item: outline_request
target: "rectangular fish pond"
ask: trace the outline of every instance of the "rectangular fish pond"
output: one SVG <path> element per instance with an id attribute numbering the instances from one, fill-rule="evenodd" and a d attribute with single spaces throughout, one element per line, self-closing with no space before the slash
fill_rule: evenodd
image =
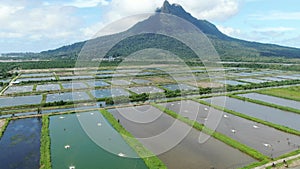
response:
<path id="1" fill-rule="evenodd" d="M 299 120 L 300 122 L 300 115 L 291 112 L 285 111 L 270 107 L 257 104 L 237 99 L 223 96 L 218 96 L 220 97 L 214 97 L 214 104 L 219 105 L 217 106 L 222 106 L 223 100 L 225 99 L 226 101 L 225 108 L 238 112 L 245 114 L 249 116 L 261 119 L 270 122 L 288 127 L 292 128 L 299 131 L 300 129 Z M 211 102 L 211 98 L 208 98 L 203 100 L 210 103 Z"/>
<path id="2" fill-rule="evenodd" d="M 275 129 L 252 121 L 217 110 L 193 101 L 188 100 L 186 101 L 179 101 L 160 104 L 170 110 L 174 111 L 182 116 L 198 122 L 201 124 L 208 124 L 207 127 L 212 128 L 208 125 L 212 123 L 216 124 L 216 131 L 221 133 L 264 154 L 265 155 L 274 158 L 284 154 L 298 149 L 298 146 L 300 146 L 300 137 L 295 135 L 289 134 Z M 219 117 L 221 121 L 216 121 Z M 289 140 L 286 139 L 289 138 Z"/>
<path id="3" fill-rule="evenodd" d="M 57 102 L 61 101 L 68 102 L 73 101 L 77 101 L 90 100 L 90 99 L 89 95 L 85 92 L 69 92 L 65 93 L 60 93 L 52 94 L 48 94 L 46 99 L 46 103 L 53 102 Z"/>
<path id="4" fill-rule="evenodd" d="M 292 100 L 285 99 L 277 97 L 267 95 L 256 93 L 248 93 L 246 94 L 242 94 L 238 95 L 240 96 L 256 100 L 260 100 L 261 101 L 278 105 L 282 106 L 289 107 L 300 110 L 300 102 Z"/>
<path id="5" fill-rule="evenodd" d="M 32 73 L 28 74 L 23 74 L 19 77 L 42 77 L 53 76 L 53 73 Z"/>
<path id="6" fill-rule="evenodd" d="M 179 121 L 177 121 L 170 116 L 151 106 L 141 106 L 122 108 L 108 110 L 115 118 L 119 120 L 121 125 L 138 139 L 143 145 L 156 154 L 166 165 L 169 169 L 182 169 L 186 168 L 193 169 L 201 169 L 216 168 L 220 169 L 231 168 L 239 168 L 255 161 L 254 159 L 227 145 L 213 138 L 211 138 L 204 143 L 199 143 L 200 132 Z"/>
<path id="7" fill-rule="evenodd" d="M 73 114 L 58 116 L 54 116 L 50 117 L 50 123 L 49 127 L 51 142 L 51 153 L 52 169 L 67 169 L 71 167 L 82 169 L 110 169 L 108 168 L 115 169 L 119 168 L 126 169 L 146 169 L 147 167 L 142 159 L 138 158 L 126 158 L 129 157 L 138 157 L 135 151 L 124 141 L 122 137 L 106 120 L 97 110 L 92 112 L 89 112 L 77 114 Z"/>
<path id="8" fill-rule="evenodd" d="M 86 75 L 82 75 L 80 76 L 60 76 L 59 79 L 62 80 L 69 80 L 84 79 L 92 79 L 95 77 Z"/>
<path id="9" fill-rule="evenodd" d="M 94 80 L 96 81 L 87 81 L 86 83 L 91 87 L 102 87 L 109 86 L 111 85 L 103 81 L 99 80 Z"/>
<path id="10" fill-rule="evenodd" d="M 167 85 L 162 86 L 167 89 L 172 91 L 179 90 L 183 91 L 192 90 L 198 90 L 198 88 L 196 87 L 185 84 L 171 84 Z"/>
<path id="11" fill-rule="evenodd" d="M 12 94 L 19 93 L 32 92 L 33 88 L 33 85 L 28 85 L 30 86 L 12 86 L 7 89 L 4 93 L 5 94 Z"/>
<path id="12" fill-rule="evenodd" d="M 41 126 L 42 124 L 40 119 L 36 118 L 26 118 L 28 119 L 13 120 L 9 123 L 0 141 L 0 169 L 39 169 L 40 151 L 40 138 Z"/>
<path id="13" fill-rule="evenodd" d="M 33 96 L 26 96 L 10 97 L 0 97 L 0 108 L 3 107 L 9 107 L 16 106 L 27 105 L 40 104 L 42 100 L 42 96 L 40 95 L 35 95 Z"/>
<path id="14" fill-rule="evenodd" d="M 62 83 L 63 88 L 66 89 L 82 89 L 87 88 L 87 85 L 85 83 L 79 82 L 71 82 L 69 83 Z"/>
<path id="15" fill-rule="evenodd" d="M 56 80 L 55 77 L 42 77 L 38 78 L 19 78 L 15 81 L 20 82 L 32 82 L 47 81 Z"/>
<path id="16" fill-rule="evenodd" d="M 226 85 L 231 85 L 235 86 L 240 85 L 245 85 L 248 83 L 245 83 L 233 80 L 220 80 L 216 81 Z"/>
<path id="17" fill-rule="evenodd" d="M 259 83 L 263 83 L 268 82 L 268 80 L 256 79 L 250 78 L 246 78 L 248 79 L 239 79 L 239 80 L 250 83 L 257 83 L 255 84 Z"/>
<path id="18" fill-rule="evenodd" d="M 148 93 L 148 94 L 155 93 L 162 93 L 165 91 L 161 89 L 154 86 L 145 86 L 143 87 L 133 87 L 129 88 L 129 90 L 137 94 Z"/>
<path id="19" fill-rule="evenodd" d="M 36 91 L 57 91 L 61 89 L 59 84 L 46 84 L 42 85 L 37 85 Z"/>
<path id="20" fill-rule="evenodd" d="M 121 88 L 108 88 L 108 89 L 92 90 L 91 92 L 94 97 L 99 99 L 100 98 L 116 97 L 121 96 L 129 96 L 130 94 L 129 92 Z"/>

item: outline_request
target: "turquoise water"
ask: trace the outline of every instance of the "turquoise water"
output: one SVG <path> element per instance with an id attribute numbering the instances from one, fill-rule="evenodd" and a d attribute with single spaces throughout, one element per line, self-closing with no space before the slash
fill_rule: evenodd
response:
<path id="1" fill-rule="evenodd" d="M 99 112 L 95 111 L 92 112 L 82 113 L 78 115 L 74 114 L 50 117 L 50 127 L 49 125 L 51 141 L 51 157 L 53 169 L 68 169 L 70 165 L 80 169 L 120 169 L 118 168 L 127 169 L 143 169 L 147 168 L 142 159 L 138 158 L 126 158 L 133 156 L 137 157 L 137 155 L 131 148 L 106 120 L 104 118 Z M 81 124 L 85 124 L 86 128 L 82 129 Z M 71 147 L 68 149 L 64 148 L 67 144 Z M 124 157 L 120 157 L 119 153 L 123 153 Z M 114 154 L 106 150 L 111 150 L 116 153 Z"/>

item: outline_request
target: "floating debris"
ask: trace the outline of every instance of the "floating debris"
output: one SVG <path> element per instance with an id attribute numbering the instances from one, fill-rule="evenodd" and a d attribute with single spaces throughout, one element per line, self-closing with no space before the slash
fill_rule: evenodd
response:
<path id="1" fill-rule="evenodd" d="M 122 153 L 119 153 L 118 156 L 123 157 L 126 155 Z"/>
<path id="2" fill-rule="evenodd" d="M 258 129 L 256 128 L 260 128 L 256 125 L 253 125 L 253 128 Z"/>
<path id="3" fill-rule="evenodd" d="M 75 169 L 75 166 L 69 166 L 69 169 Z"/>
<path id="4" fill-rule="evenodd" d="M 231 130 L 232 133 L 236 133 L 236 130 L 234 129 Z"/>
<path id="5" fill-rule="evenodd" d="M 205 111 L 208 111 L 208 108 L 204 108 Z"/>
<path id="6" fill-rule="evenodd" d="M 98 126 L 102 126 L 102 124 L 101 123 L 97 123 Z"/>
<path id="7" fill-rule="evenodd" d="M 58 118 L 63 119 L 66 117 L 61 116 Z"/>
<path id="8" fill-rule="evenodd" d="M 70 145 L 64 145 L 66 146 L 63 148 L 68 149 L 70 148 Z"/>
<path id="9" fill-rule="evenodd" d="M 224 118 L 228 118 L 229 116 L 225 114 L 224 117 Z"/>
<path id="10" fill-rule="evenodd" d="M 267 143 L 262 144 L 266 147 L 271 147 L 271 145 Z"/>

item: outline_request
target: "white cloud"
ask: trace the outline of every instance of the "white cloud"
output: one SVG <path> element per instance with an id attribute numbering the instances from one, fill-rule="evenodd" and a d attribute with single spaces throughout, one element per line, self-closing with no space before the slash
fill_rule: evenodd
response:
<path id="1" fill-rule="evenodd" d="M 68 3 L 64 3 L 63 5 L 70 6 L 72 6 L 80 8 L 84 8 L 97 7 L 98 5 L 105 6 L 109 4 L 110 3 L 106 0 L 75 0 L 73 1 Z"/>
<path id="2" fill-rule="evenodd" d="M 240 1 L 238 0 L 209 0 L 211 1 L 203 0 L 197 0 L 199 1 L 191 0 L 172 0 L 169 2 L 175 2 L 181 4 L 187 11 L 191 12 L 191 14 L 198 18 L 213 21 L 223 21 L 237 14 L 239 10 L 240 5 Z"/>
<path id="3" fill-rule="evenodd" d="M 278 11 L 274 11 L 272 12 L 271 12 L 267 14 L 266 13 L 264 14 L 259 14 L 249 15 L 250 19 L 255 20 L 300 20 L 300 12 L 284 12 Z"/>
<path id="4" fill-rule="evenodd" d="M 0 0 L 0 38 L 5 41 L 16 42 L 28 42 L 32 43 L 37 42 L 40 44 L 32 46 L 46 46 L 52 44 L 71 43 L 89 38 L 96 34 L 102 27 L 121 18 L 137 14 L 150 13 L 154 12 L 156 8 L 161 7 L 164 1 L 165 0 L 88 0 L 72 0 L 68 2 L 64 1 L 56 0 L 36 1 L 38 0 Z M 213 21 L 218 20 L 225 20 L 236 14 L 238 12 L 239 4 L 239 0 L 170 0 L 170 3 L 174 3 L 181 4 L 185 10 L 189 12 L 196 17 Z M 101 20 L 86 24 L 84 17 L 88 17 L 89 13 L 85 16 L 79 16 L 76 12 L 82 8 L 88 8 L 91 7 L 96 7 L 104 13 L 103 16 L 98 16 Z M 125 30 L 138 21 L 145 18 L 137 18 L 133 20 L 127 20 L 127 23 L 113 27 L 116 28 L 103 33 L 113 33 Z M 4 48 L 0 46 L 0 50 Z"/>
<path id="5" fill-rule="evenodd" d="M 211 1 L 203 0 L 169 0 L 170 4 L 174 3 L 182 5 L 185 10 L 189 12 L 194 16 L 201 19 L 205 19 L 215 21 L 222 21 L 227 19 L 231 17 L 236 14 L 239 10 L 239 6 L 240 2 L 239 0 L 209 0 Z M 140 1 L 132 0 L 112 0 L 109 6 L 110 10 L 107 15 L 110 21 L 116 20 L 126 16 L 143 13 L 154 12 L 156 8 L 161 7 L 164 1 L 165 0 L 138 0 Z"/>
<path id="6" fill-rule="evenodd" d="M 236 29 L 231 27 L 224 27 L 226 26 L 217 25 L 217 28 L 223 33 L 229 36 L 231 36 L 235 37 L 240 36 L 241 32 L 241 31 L 240 29 Z"/>
<path id="7" fill-rule="evenodd" d="M 27 37 L 32 38 L 35 40 L 41 38 L 61 38 L 70 36 L 70 32 L 74 32 L 74 28 L 78 28 L 78 26 L 81 22 L 79 18 L 73 16 L 75 9 L 72 7 L 50 6 L 43 6 L 33 7 L 31 6 L 15 7 L 14 4 L 6 4 L 4 5 L 0 3 L 1 8 L 10 9 L 14 9 L 12 14 L 2 14 L 0 18 L 0 25 L 4 25 L 0 27 L 1 37 L 6 37 L 18 35 L 14 37 Z"/>

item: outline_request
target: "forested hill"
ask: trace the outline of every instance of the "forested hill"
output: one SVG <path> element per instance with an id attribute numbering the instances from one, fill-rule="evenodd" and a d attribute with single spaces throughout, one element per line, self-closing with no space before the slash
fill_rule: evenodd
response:
<path id="1" fill-rule="evenodd" d="M 241 40 L 227 36 L 218 30 L 216 26 L 205 20 L 201 20 L 197 19 L 183 9 L 180 5 L 172 4 L 172 5 L 167 1 L 165 1 L 163 6 L 155 11 L 158 13 L 165 13 L 175 15 L 189 21 L 202 31 L 210 40 L 221 57 L 222 58 L 262 57 L 275 57 L 296 58 L 300 58 L 300 49 L 270 44 L 265 44 Z M 130 38 L 123 41 L 111 50 L 107 55 L 112 56 L 125 56 L 135 51 L 147 48 L 157 48 L 155 47 L 165 48 L 185 58 L 194 57 L 193 53 L 185 46 L 182 43 L 176 42 L 172 39 L 156 35 L 146 34 L 144 35 Z M 42 52 L 38 54 L 39 57 L 54 58 L 60 59 L 61 58 L 76 58 L 76 57 L 86 42 L 80 42 L 71 45 L 52 50 Z M 128 30 L 129 31 L 137 27 L 142 27 L 143 24 L 151 24 L 153 17 L 148 18 L 148 19 L 138 23 Z M 107 36 L 94 39 L 92 40 L 97 43 L 110 38 L 111 37 Z M 109 35 L 113 37 L 117 35 Z M 159 46 L 157 42 L 160 42 Z M 162 46 L 162 42 L 164 42 Z"/>

